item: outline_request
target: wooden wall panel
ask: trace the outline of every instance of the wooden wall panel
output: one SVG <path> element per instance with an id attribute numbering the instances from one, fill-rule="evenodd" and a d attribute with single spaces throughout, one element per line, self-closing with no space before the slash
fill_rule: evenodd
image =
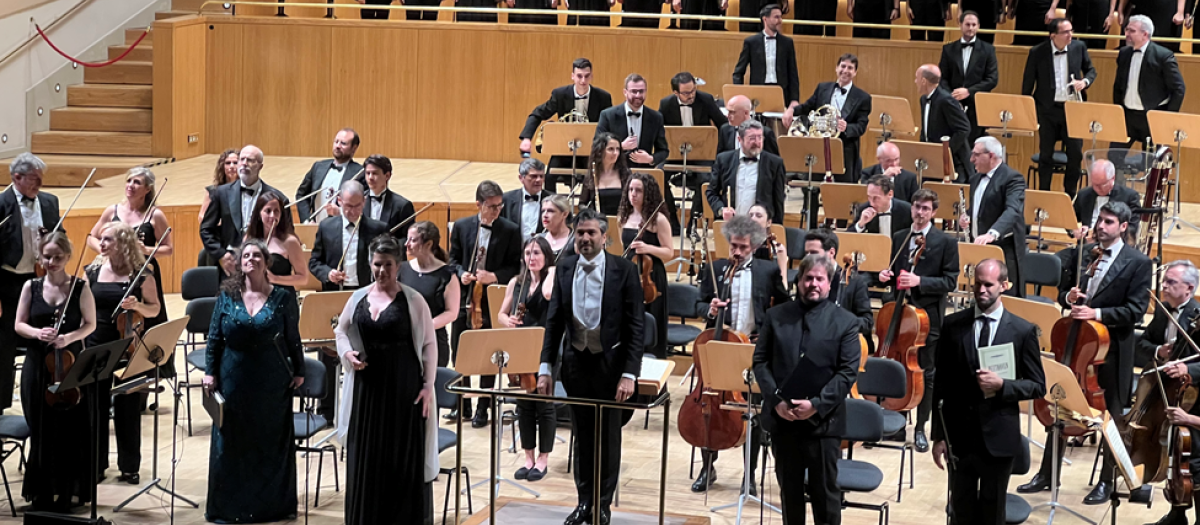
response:
<path id="1" fill-rule="evenodd" d="M 201 17 L 185 17 L 155 23 L 155 27 L 161 38 L 160 52 L 155 54 L 154 83 L 162 88 L 154 92 L 154 128 L 152 149 L 155 156 L 162 157 L 188 158 L 202 154 L 204 150 L 205 128 L 206 27 Z M 190 141 L 188 136 L 196 136 L 196 141 Z"/>
<path id="2" fill-rule="evenodd" d="M 572 83 L 572 62 L 578 58 L 587 58 L 593 61 L 593 73 L 602 69 L 593 56 L 593 36 L 560 31 L 549 31 L 542 33 L 520 32 L 505 35 L 509 41 L 504 58 L 506 77 L 520 81 L 509 81 L 504 84 L 504 110 L 503 129 L 499 140 L 509 156 L 515 155 L 518 135 L 532 109 L 548 100 L 551 89 Z M 610 86 L 596 85 L 616 96 L 621 94 L 611 92 Z"/>
<path id="3" fill-rule="evenodd" d="M 719 97 L 721 93 L 721 86 L 732 82 L 732 74 L 742 48 L 742 37 L 737 34 L 713 36 L 702 39 L 689 39 L 680 46 L 680 71 L 688 71 L 697 77 L 705 80 L 707 84 L 701 90 Z M 657 102 L 653 107 L 657 108 Z"/>
<path id="4" fill-rule="evenodd" d="M 642 36 L 657 34 L 644 31 L 630 31 L 622 34 L 601 33 L 594 36 L 593 60 L 597 65 L 594 77 L 596 85 L 604 86 L 612 93 L 614 105 L 624 102 L 623 83 L 626 76 L 635 72 L 641 74 L 647 81 L 646 106 L 657 108 L 659 99 L 671 94 L 670 79 L 680 71 L 680 55 L 681 39 L 673 33 L 662 33 L 669 36 Z"/>
<path id="5" fill-rule="evenodd" d="M 331 25 L 309 25 L 300 27 L 262 26 L 246 31 L 243 37 L 243 62 L 242 67 L 243 87 L 241 111 L 244 117 L 241 123 L 245 143 L 257 144 L 267 155 L 286 155 L 327 154 L 333 133 L 330 127 L 330 94 L 335 82 L 340 89 L 349 89 L 358 83 L 356 78 L 333 78 Z"/>
<path id="6" fill-rule="evenodd" d="M 417 91 L 416 59 L 417 31 L 400 27 L 352 28 L 337 27 L 333 29 L 332 37 L 334 58 L 332 78 L 346 80 L 335 82 L 330 92 L 330 120 L 325 128 L 327 145 L 331 144 L 335 131 L 347 126 L 355 128 L 363 140 L 358 157 L 363 158 L 373 153 L 406 158 L 418 156 L 414 148 L 414 138 L 419 130 L 415 120 L 403 116 L 413 115 L 419 101 L 414 97 L 400 95 Z"/>
<path id="7" fill-rule="evenodd" d="M 518 130 L 505 128 L 503 114 L 505 100 L 503 86 L 508 80 L 503 59 L 507 51 L 507 39 L 503 33 L 462 27 L 449 27 L 443 30 L 424 30 L 419 32 L 417 60 L 418 84 L 414 98 L 419 101 L 413 115 L 418 124 L 415 140 L 416 156 L 422 158 L 447 159 L 513 159 L 516 153 L 511 139 Z M 487 136 L 489 140 L 477 140 Z M 389 118 L 403 118 L 398 115 Z"/>
<path id="8" fill-rule="evenodd" d="M 207 153 L 219 153 L 230 147 L 237 148 L 245 144 L 241 129 L 242 115 L 238 114 L 243 107 L 243 90 L 245 86 L 243 79 L 243 26 L 238 24 L 209 24 L 207 32 L 206 95 L 206 135 L 205 148 Z"/>

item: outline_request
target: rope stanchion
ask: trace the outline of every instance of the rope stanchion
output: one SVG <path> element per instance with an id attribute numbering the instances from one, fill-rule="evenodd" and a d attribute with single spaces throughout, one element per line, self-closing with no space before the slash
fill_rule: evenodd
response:
<path id="1" fill-rule="evenodd" d="M 130 54 L 143 40 L 150 33 L 150 28 L 148 28 L 138 37 L 136 41 L 117 57 L 104 62 L 96 63 L 83 61 L 69 55 L 56 46 L 48 37 L 44 32 L 41 27 L 35 24 L 35 28 L 41 37 L 52 49 L 63 57 L 82 66 L 91 68 L 104 67 L 114 64 L 120 61 Z"/>

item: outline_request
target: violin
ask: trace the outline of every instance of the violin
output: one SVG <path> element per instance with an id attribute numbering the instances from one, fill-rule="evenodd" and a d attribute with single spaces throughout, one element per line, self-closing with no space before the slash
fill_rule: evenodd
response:
<path id="1" fill-rule="evenodd" d="M 468 295 L 469 301 L 467 307 L 470 314 L 469 322 L 471 329 L 481 329 L 483 326 L 483 312 L 482 307 L 484 286 L 479 284 L 476 280 L 468 285 L 469 292 Z M 477 236 L 474 253 L 468 272 L 477 277 L 477 273 L 486 256 L 486 247 L 481 246 L 482 222 L 477 231 Z"/>
<path id="2" fill-rule="evenodd" d="M 883 305 L 877 314 L 875 326 L 879 344 L 876 350 L 876 357 L 885 357 L 899 362 L 905 366 L 906 392 L 904 398 L 884 399 L 881 404 L 885 409 L 897 411 L 908 411 L 918 406 L 924 395 L 924 374 L 918 359 L 918 348 L 925 346 L 930 327 L 929 314 L 923 309 L 908 303 L 908 289 L 902 289 L 897 285 L 895 289 L 896 300 Z M 926 247 L 924 235 L 915 239 L 916 249 L 912 251 L 908 260 L 910 268 L 914 268 L 921 258 Z"/>
<path id="3" fill-rule="evenodd" d="M 144 330 L 144 316 L 135 310 L 127 310 L 119 306 L 112 315 L 116 327 L 120 333 L 122 338 L 138 338 Z M 173 229 L 169 227 L 155 245 L 137 273 L 132 276 L 121 300 L 118 305 L 124 302 L 130 295 L 136 287 L 140 286 L 140 282 L 166 237 Z M 130 345 L 125 352 L 126 357 L 131 355 L 137 341 L 131 341 Z"/>
<path id="4" fill-rule="evenodd" d="M 653 268 L 653 263 L 646 254 L 635 254 L 631 260 L 639 267 L 640 280 L 643 291 L 643 298 L 644 304 L 650 304 L 660 297 L 661 293 L 654 282 L 652 274 Z M 641 241 L 652 219 L 656 217 L 663 205 L 667 201 L 663 200 L 655 209 L 651 214 L 643 218 L 642 224 L 630 245 L 634 242 Z M 627 258 L 632 250 L 631 246 L 626 248 L 623 256 Z"/>
<path id="5" fill-rule="evenodd" d="M 532 279 L 528 269 L 522 279 L 518 282 L 518 286 L 513 295 L 513 304 L 509 316 L 522 321 L 527 313 L 527 298 L 529 291 L 528 287 L 529 283 Z M 529 392 L 534 392 L 537 387 L 537 374 L 528 373 L 526 374 L 508 374 L 509 386 L 518 385 L 522 391 Z"/>
<path id="6" fill-rule="evenodd" d="M 65 378 L 75 361 L 75 355 L 65 348 L 54 348 L 53 344 L 47 343 L 49 353 L 45 356 L 44 363 L 50 373 L 50 384 L 60 384 Z M 48 388 L 43 395 L 48 406 L 56 410 L 66 410 L 78 405 L 81 400 L 81 391 L 77 388 L 52 392 Z M 68 292 L 62 304 L 57 307 L 52 317 L 52 323 L 56 336 L 60 333 L 71 299 L 79 282 L 78 273 L 82 266 L 82 253 L 80 259 L 77 263 Z"/>

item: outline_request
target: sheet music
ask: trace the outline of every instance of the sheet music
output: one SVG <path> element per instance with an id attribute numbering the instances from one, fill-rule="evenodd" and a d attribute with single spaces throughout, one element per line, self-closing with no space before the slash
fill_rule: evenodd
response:
<path id="1" fill-rule="evenodd" d="M 983 347 L 978 349 L 980 366 L 983 369 L 991 371 L 995 373 L 1005 380 L 1016 380 L 1016 371 L 1014 347 L 1012 343 L 1005 343 L 1005 344 Z"/>

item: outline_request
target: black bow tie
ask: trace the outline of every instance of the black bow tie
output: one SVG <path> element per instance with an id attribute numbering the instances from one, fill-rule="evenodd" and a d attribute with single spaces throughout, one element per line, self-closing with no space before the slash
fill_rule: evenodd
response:
<path id="1" fill-rule="evenodd" d="M 680 107 L 688 107 L 688 108 L 692 107 L 692 104 L 688 104 L 680 103 Z"/>
<path id="2" fill-rule="evenodd" d="M 240 191 L 244 194 L 248 194 L 253 195 L 257 192 L 253 189 L 248 187 L 242 186 Z"/>
<path id="3" fill-rule="evenodd" d="M 490 231 L 492 229 L 492 225 L 490 224 L 480 224 L 481 228 L 485 229 Z"/>
<path id="4" fill-rule="evenodd" d="M 20 202 L 23 203 L 34 203 L 36 199 L 28 197 L 24 195 L 20 195 Z"/>
<path id="5" fill-rule="evenodd" d="M 839 85 L 834 85 L 835 89 L 841 94 L 844 95 L 847 93 L 848 89 L 843 87 Z"/>
<path id="6" fill-rule="evenodd" d="M 331 163 L 330 170 L 337 171 L 341 172 L 344 168 L 346 166 L 339 166 Z"/>
<path id="7" fill-rule="evenodd" d="M 776 38 L 776 36 L 770 36 L 764 35 L 764 38 L 768 40 L 775 40 Z"/>
<path id="8" fill-rule="evenodd" d="M 1137 53 L 1141 53 L 1142 51 L 1142 49 L 1136 49 L 1132 52 Z"/>
<path id="9" fill-rule="evenodd" d="M 976 42 L 977 41 L 973 40 L 969 42 L 961 42 L 961 45 L 965 48 L 973 48 Z"/>
<path id="10" fill-rule="evenodd" d="M 1105 249 L 1103 250 L 1102 251 L 1102 255 L 1107 256 L 1111 256 L 1112 254 L 1112 249 Z"/>
<path id="11" fill-rule="evenodd" d="M 577 95 L 577 93 L 574 97 L 575 100 L 587 100 L 589 96 L 590 95 Z"/>
<path id="12" fill-rule="evenodd" d="M 1061 51 L 1056 51 L 1052 54 L 1054 54 L 1054 56 L 1064 55 L 1068 52 L 1065 50 Z"/>
<path id="13" fill-rule="evenodd" d="M 929 102 L 930 96 L 926 95 L 922 95 L 919 100 L 921 105 L 923 106 Z"/>
<path id="14" fill-rule="evenodd" d="M 536 202 L 540 199 L 538 195 L 534 195 L 526 194 L 524 197 L 524 201 L 527 202 Z"/>
<path id="15" fill-rule="evenodd" d="M 757 162 L 758 158 L 754 156 L 747 156 L 742 158 L 743 162 L 752 163 Z"/>
<path id="16" fill-rule="evenodd" d="M 384 196 L 382 195 L 370 195 L 370 199 L 371 199 L 376 202 L 380 202 L 382 201 Z"/>
<path id="17" fill-rule="evenodd" d="M 626 113 L 628 117 L 635 117 L 640 118 L 642 112 L 638 111 L 630 111 Z"/>

